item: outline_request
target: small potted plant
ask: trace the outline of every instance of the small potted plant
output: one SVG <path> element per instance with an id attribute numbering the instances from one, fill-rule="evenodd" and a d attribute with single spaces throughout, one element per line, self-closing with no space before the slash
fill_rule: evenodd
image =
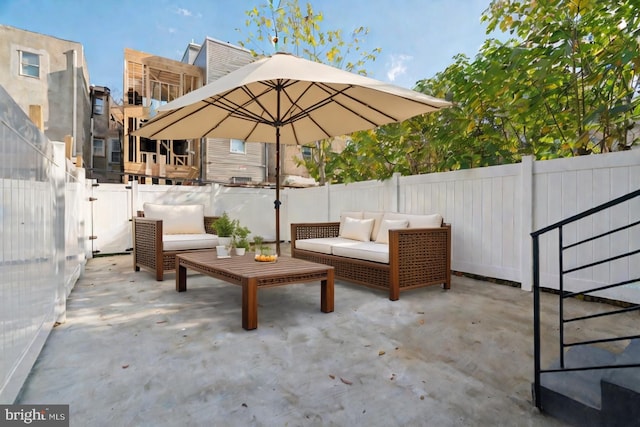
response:
<path id="1" fill-rule="evenodd" d="M 268 246 L 263 244 L 264 240 L 262 236 L 254 236 L 255 256 L 255 261 L 266 262 L 275 262 L 277 259 L 277 255 L 271 255 L 271 248 Z"/>
<path id="2" fill-rule="evenodd" d="M 259 235 L 255 235 L 253 238 L 254 248 L 254 252 L 258 253 L 261 250 L 264 239 L 263 237 Z"/>
<path id="3" fill-rule="evenodd" d="M 232 237 L 236 226 L 237 222 L 230 218 L 227 212 L 223 212 L 222 216 L 220 216 L 217 220 L 213 222 L 212 227 L 218 237 L 220 245 L 226 246 L 230 246 Z"/>
<path id="4" fill-rule="evenodd" d="M 248 237 L 250 230 L 245 226 L 241 226 L 238 220 L 234 220 L 235 225 L 234 232 L 232 238 L 232 245 L 235 249 L 237 255 L 244 255 L 245 251 L 249 249 L 249 244 Z"/>

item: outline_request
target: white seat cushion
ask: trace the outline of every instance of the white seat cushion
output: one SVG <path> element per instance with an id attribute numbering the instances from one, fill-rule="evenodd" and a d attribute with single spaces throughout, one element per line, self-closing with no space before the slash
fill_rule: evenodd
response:
<path id="1" fill-rule="evenodd" d="M 215 248 L 218 244 L 218 237 L 215 235 L 202 233 L 204 234 L 167 234 L 163 235 L 163 251 L 189 250 L 204 249 Z"/>
<path id="2" fill-rule="evenodd" d="M 165 205 L 148 203 L 144 203 L 143 207 L 145 218 L 158 219 L 163 220 L 163 234 L 202 234 L 206 233 L 204 226 L 204 205 Z"/>
<path id="3" fill-rule="evenodd" d="M 333 255 L 370 261 L 388 264 L 389 262 L 389 246 L 385 244 L 381 244 L 373 242 L 356 242 L 349 245 L 333 245 Z"/>
<path id="4" fill-rule="evenodd" d="M 335 237 L 333 238 L 316 238 L 296 240 L 295 245 L 296 249 L 306 250 L 326 254 L 332 254 L 332 246 L 337 245 L 342 245 L 357 244 L 358 242 L 350 239 L 346 239 L 339 237 Z"/>

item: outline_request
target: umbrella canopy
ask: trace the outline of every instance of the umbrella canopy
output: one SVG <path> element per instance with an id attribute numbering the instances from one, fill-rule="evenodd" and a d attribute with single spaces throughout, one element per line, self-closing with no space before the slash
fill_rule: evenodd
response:
<path id="1" fill-rule="evenodd" d="M 452 105 L 448 102 L 407 89 L 284 53 L 277 53 L 244 66 L 199 89 L 191 92 L 159 108 L 159 114 L 133 133 L 151 139 L 235 138 L 250 142 L 276 143 L 276 245 L 279 254 L 279 163 L 280 143 L 302 144 L 402 121 L 417 115 L 434 111 Z"/>

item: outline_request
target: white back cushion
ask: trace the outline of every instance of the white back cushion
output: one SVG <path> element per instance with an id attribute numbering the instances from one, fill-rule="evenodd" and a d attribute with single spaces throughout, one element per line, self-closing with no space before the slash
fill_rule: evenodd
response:
<path id="1" fill-rule="evenodd" d="M 365 211 L 364 213 L 363 211 L 363 219 L 368 219 L 372 218 L 374 219 L 374 223 L 371 234 L 371 240 L 374 241 L 376 240 L 380 227 L 383 218 L 384 212 L 369 212 Z"/>
<path id="2" fill-rule="evenodd" d="M 144 203 L 143 207 L 145 218 L 160 219 L 163 221 L 163 234 L 202 234 L 206 233 L 204 226 L 204 205 L 200 204 L 196 205 L 165 205 L 148 203 Z"/>
<path id="3" fill-rule="evenodd" d="M 388 244 L 388 235 L 389 230 L 394 229 L 398 229 L 407 228 L 409 224 L 409 221 L 405 219 L 401 219 L 395 220 L 386 219 L 381 221 L 382 222 L 378 233 L 375 242 L 378 243 Z"/>
<path id="4" fill-rule="evenodd" d="M 408 228 L 437 228 L 441 226 L 442 222 L 442 216 L 439 214 L 432 214 L 426 215 L 410 214 L 396 213 L 386 212 L 383 217 L 383 219 L 391 219 L 395 220 L 400 219 L 405 219 L 409 221 Z"/>

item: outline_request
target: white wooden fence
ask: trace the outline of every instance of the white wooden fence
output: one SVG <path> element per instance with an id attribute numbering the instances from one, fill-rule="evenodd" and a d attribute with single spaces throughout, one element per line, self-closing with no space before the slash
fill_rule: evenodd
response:
<path id="1" fill-rule="evenodd" d="M 84 169 L 69 173 L 66 164 L 64 143 L 49 142 L 4 90 L 0 88 L 0 404 L 13 402 L 56 321 L 64 321 L 68 296 L 84 268 L 86 234 L 84 226 L 91 217 L 85 217 L 89 205 L 86 201 Z"/>
<path id="2" fill-rule="evenodd" d="M 531 232 L 632 191 L 640 188 L 640 150 L 608 154 L 537 162 L 528 157 L 518 164 L 404 177 L 397 176 L 385 181 L 373 181 L 300 189 L 285 188 L 281 192 L 281 239 L 289 240 L 290 222 L 337 221 L 342 210 L 394 211 L 408 213 L 441 213 L 452 226 L 452 268 L 457 271 L 521 283 L 523 290 L 530 290 L 532 285 L 532 265 Z M 146 200 L 162 203 L 204 203 L 209 214 L 218 215 L 225 211 L 248 226 L 253 232 L 272 240 L 275 236 L 273 202 L 275 195 L 274 189 L 252 189 L 214 185 L 199 187 L 133 185 L 129 191 L 122 185 L 110 184 L 93 188 L 97 198 L 94 209 L 102 213 L 94 218 L 93 226 L 98 239 L 93 242 L 101 253 L 122 252 L 131 247 L 128 216 L 134 215 Z M 567 227 L 564 240 L 583 238 L 640 219 L 640 199 Z M 566 281 L 566 288 L 576 290 L 624 278 L 638 277 L 639 256 L 613 264 L 583 271 Z M 574 263 L 640 247 L 640 230 L 632 229 L 621 238 L 610 238 L 575 251 L 565 262 Z M 547 236 L 541 240 L 541 277 L 543 286 L 553 288 L 558 287 L 558 263 L 557 238 Z M 640 302 L 640 285 L 632 284 L 618 290 L 603 292 L 601 296 L 632 302 Z"/>

